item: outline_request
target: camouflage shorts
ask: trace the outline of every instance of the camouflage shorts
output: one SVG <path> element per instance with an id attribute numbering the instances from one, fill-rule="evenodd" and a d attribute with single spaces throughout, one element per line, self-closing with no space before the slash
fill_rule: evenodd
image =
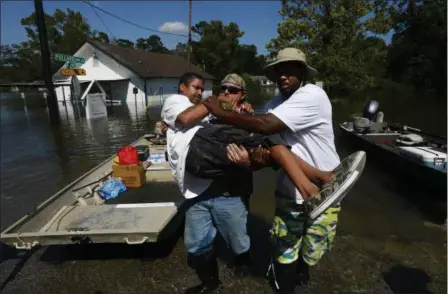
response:
<path id="1" fill-rule="evenodd" d="M 271 231 L 271 244 L 274 259 L 283 264 L 288 264 L 296 261 L 299 257 L 299 253 L 309 265 L 314 265 L 320 260 L 324 253 L 330 250 L 336 233 L 336 228 L 340 206 L 329 208 L 321 215 L 313 221 L 308 218 L 304 212 L 302 206 L 294 203 L 290 203 L 285 206 L 283 200 L 281 205 L 277 200 L 277 207 Z"/>

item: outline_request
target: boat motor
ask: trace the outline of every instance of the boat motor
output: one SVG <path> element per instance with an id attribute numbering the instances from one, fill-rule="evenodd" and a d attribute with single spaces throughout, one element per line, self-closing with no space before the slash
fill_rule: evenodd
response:
<path id="1" fill-rule="evenodd" d="M 364 107 L 364 109 L 362 112 L 362 116 L 366 118 L 371 121 L 374 120 L 378 112 L 379 106 L 378 101 L 374 100 L 369 100 Z"/>
<path id="2" fill-rule="evenodd" d="M 375 120 L 379 110 L 379 103 L 375 100 L 371 100 L 369 101 L 368 101 L 363 110 L 363 117 L 368 119 L 369 121 L 373 121 Z"/>

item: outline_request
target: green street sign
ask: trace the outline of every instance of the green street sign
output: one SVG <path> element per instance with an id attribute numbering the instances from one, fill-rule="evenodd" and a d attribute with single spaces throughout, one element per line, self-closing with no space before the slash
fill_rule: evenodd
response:
<path id="1" fill-rule="evenodd" d="M 67 69 L 73 69 L 78 68 L 77 64 L 73 62 L 67 62 L 65 65 Z"/>
<path id="2" fill-rule="evenodd" d="M 54 58 L 56 61 L 67 62 L 76 64 L 77 63 L 81 64 L 85 63 L 85 59 L 83 57 L 79 57 L 67 55 L 59 53 L 54 53 Z"/>

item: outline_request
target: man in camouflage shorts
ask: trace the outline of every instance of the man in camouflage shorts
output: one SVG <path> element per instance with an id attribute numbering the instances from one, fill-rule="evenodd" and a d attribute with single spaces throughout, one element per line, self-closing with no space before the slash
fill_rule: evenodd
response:
<path id="1" fill-rule="evenodd" d="M 270 269 L 277 287 L 280 287 L 277 280 L 295 281 L 296 284 L 301 285 L 307 284 L 310 278 L 309 271 L 309 266 L 315 266 L 321 258 L 326 252 L 331 250 L 332 245 L 336 232 L 336 228 L 340 206 L 338 205 L 331 207 L 311 222 L 307 215 L 307 207 L 303 204 L 298 204 L 276 192 L 276 206 L 275 215 L 270 233 L 270 239 L 272 251 L 272 262 Z M 293 271 L 288 272 L 290 276 L 280 277 L 275 273 L 274 263 L 285 264 L 296 264 L 297 268 L 297 273 Z"/>
<path id="2" fill-rule="evenodd" d="M 217 100 L 212 98 L 205 101 L 206 107 L 219 119 L 226 123 L 250 132 L 266 134 L 280 133 L 285 142 L 290 146 L 293 153 L 317 169 L 325 171 L 332 171 L 341 163 L 335 148 L 332 117 L 332 108 L 329 98 L 323 89 L 307 81 L 317 71 L 307 64 L 305 53 L 295 48 L 286 48 L 279 51 L 275 60 L 264 68 L 264 73 L 266 77 L 277 84 L 281 95 L 272 99 L 266 107 L 266 114 L 250 116 L 221 111 Z M 276 190 L 276 214 L 271 232 L 272 249 L 272 263 L 270 268 L 277 290 L 283 293 L 293 293 L 297 280 L 305 284 L 309 278 L 308 266 L 314 265 L 320 260 L 324 253 L 331 249 L 331 245 L 335 235 L 338 214 L 340 207 L 336 206 L 328 209 L 321 215 L 312 221 L 308 221 L 306 202 L 292 183 L 286 173 L 281 170 L 278 176 Z"/>

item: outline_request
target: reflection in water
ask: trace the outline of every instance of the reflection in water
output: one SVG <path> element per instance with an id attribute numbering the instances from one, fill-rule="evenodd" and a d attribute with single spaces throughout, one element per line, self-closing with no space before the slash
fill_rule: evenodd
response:
<path id="1" fill-rule="evenodd" d="M 106 142 L 108 141 L 109 133 L 109 124 L 107 116 L 102 118 L 100 118 L 92 120 L 87 120 L 88 131 L 89 130 L 92 137 L 97 143 Z"/>

